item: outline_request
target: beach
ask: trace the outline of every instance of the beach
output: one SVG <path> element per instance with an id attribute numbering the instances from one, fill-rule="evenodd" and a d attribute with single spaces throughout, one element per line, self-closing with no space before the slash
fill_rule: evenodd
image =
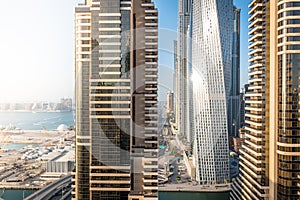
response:
<path id="1" fill-rule="evenodd" d="M 59 140 L 59 138 L 67 137 L 69 136 L 71 137 L 75 134 L 71 131 L 67 131 L 47 130 L 11 130 L 7 131 L 0 131 L 0 144 L 6 144 L 10 143 L 19 144 L 43 144 L 49 142 L 53 140 Z"/>

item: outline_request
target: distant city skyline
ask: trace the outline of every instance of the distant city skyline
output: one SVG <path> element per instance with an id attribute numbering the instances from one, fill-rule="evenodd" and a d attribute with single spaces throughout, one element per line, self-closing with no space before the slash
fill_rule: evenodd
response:
<path id="1" fill-rule="evenodd" d="M 35 99 L 29 100 L 22 100 L 6 101 L 0 101 L 0 104 L 21 104 L 36 103 L 58 103 L 62 100 L 60 99 L 72 99 L 73 102 L 74 98 L 72 97 L 61 97 L 57 99 L 47 100 L 33 100 Z"/>
<path id="2" fill-rule="evenodd" d="M 73 26 L 74 17 L 73 13 L 75 5 L 84 1 L 80 0 L 70 1 L 46 0 L 38 4 L 33 0 L 24 1 L 18 0 L 13 1 L 4 1 L 1 5 L 3 9 L 0 14 L 0 24 L 5 28 L 0 33 L 0 40 L 1 44 L 0 49 L 0 103 L 12 102 L 53 101 L 62 97 L 74 98 L 74 72 L 73 68 L 74 58 L 73 52 L 74 44 L 74 38 L 69 35 L 74 35 Z M 161 86 L 159 92 L 159 99 L 165 102 L 167 91 L 173 90 L 173 76 L 169 75 L 174 72 L 173 59 L 173 49 L 171 45 L 176 38 L 177 22 L 177 1 L 171 0 L 154 0 L 161 14 L 159 18 L 160 37 L 159 68 L 159 82 Z M 241 1 L 235 0 L 234 2 L 237 7 L 242 9 L 241 14 L 241 52 L 241 86 L 247 82 L 248 50 L 247 45 L 247 26 L 248 10 L 247 6 L 249 1 Z M 10 12 L 12 7 L 15 12 Z"/>

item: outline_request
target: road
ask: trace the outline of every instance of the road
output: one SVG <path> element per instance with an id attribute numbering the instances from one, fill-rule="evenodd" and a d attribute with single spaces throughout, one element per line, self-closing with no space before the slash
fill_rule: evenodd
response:
<path id="1" fill-rule="evenodd" d="M 71 180 L 72 176 L 70 175 L 67 176 L 45 187 L 26 198 L 25 200 L 37 200 L 46 199 L 44 200 L 55 198 L 61 199 L 58 197 L 61 197 L 71 190 L 71 184 L 72 184 Z"/>
<path id="2" fill-rule="evenodd" d="M 170 135 L 166 136 L 161 135 L 160 133 L 159 140 L 159 145 L 161 146 L 162 145 L 166 147 L 159 150 L 158 154 L 159 158 L 159 164 L 160 168 L 164 168 L 167 162 L 169 166 L 174 166 L 173 170 L 169 170 L 174 174 L 169 177 L 169 183 L 172 184 L 176 184 L 181 183 L 181 175 L 179 173 L 179 169 L 178 171 L 179 164 L 178 160 L 181 160 L 181 157 L 179 149 L 180 149 L 175 139 L 175 136 Z M 172 133 L 171 129 L 167 123 L 164 128 L 168 128 L 168 133 Z M 164 175 L 166 175 L 166 176 L 170 173 Z"/>

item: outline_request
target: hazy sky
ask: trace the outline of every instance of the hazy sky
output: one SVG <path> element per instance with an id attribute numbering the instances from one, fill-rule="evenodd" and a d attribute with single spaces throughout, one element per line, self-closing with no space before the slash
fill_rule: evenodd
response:
<path id="1" fill-rule="evenodd" d="M 73 97 L 74 89 L 74 53 L 73 49 L 74 45 L 74 6 L 84 0 L 18 0 L 10 1 L 1 1 L 0 23 L 1 27 L 0 36 L 0 102 L 54 101 L 58 101 L 60 97 Z M 154 0 L 159 10 L 160 40 L 160 84 L 161 88 L 160 93 L 164 100 L 164 94 L 167 90 L 172 89 L 173 67 L 173 40 L 176 39 L 177 19 L 177 0 Z M 242 73 L 242 83 L 246 82 L 247 78 L 247 14 L 248 10 L 247 5 L 250 0 L 235 0 L 236 6 L 243 8 L 242 13 Z"/>
<path id="2" fill-rule="evenodd" d="M 8 1 L 1 1 L 0 23 L 1 27 L 0 36 L 0 102 L 11 102 L 49 100 L 56 101 L 61 97 L 72 97 L 74 89 L 73 84 L 73 30 L 74 26 L 73 19 L 73 10 L 78 1 L 70 0 L 10 0 Z"/>

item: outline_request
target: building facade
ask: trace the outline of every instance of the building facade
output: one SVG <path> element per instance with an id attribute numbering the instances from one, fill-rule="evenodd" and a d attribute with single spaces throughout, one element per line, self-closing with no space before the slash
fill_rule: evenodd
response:
<path id="1" fill-rule="evenodd" d="M 175 70 L 175 96 L 176 112 L 175 110 L 177 129 L 179 134 L 185 136 L 190 141 L 190 136 L 188 118 L 189 120 L 188 97 L 188 88 L 189 86 L 188 81 L 189 79 L 188 74 L 188 70 L 187 49 L 187 42 L 188 34 L 187 32 L 190 20 L 190 14 L 191 0 L 178 0 L 178 29 L 177 48 L 175 53 L 177 57 Z"/>
<path id="2" fill-rule="evenodd" d="M 166 110 L 167 114 L 172 113 L 174 110 L 174 93 L 170 91 L 168 91 L 167 96 L 167 101 Z"/>
<path id="3" fill-rule="evenodd" d="M 240 125 L 242 129 L 245 125 L 245 106 L 246 96 L 245 96 L 248 91 L 249 84 L 245 84 L 242 90 L 241 89 L 240 98 Z"/>
<path id="4" fill-rule="evenodd" d="M 300 142 L 299 138 L 300 134 L 299 109 L 299 90 L 300 82 L 299 78 L 300 48 L 300 2 L 295 0 L 252 0 L 249 5 L 250 11 L 249 40 L 250 44 L 249 49 L 249 86 L 246 95 L 245 122 L 246 124 L 245 143 L 242 147 L 240 159 L 240 176 L 235 180 L 231 194 L 231 199 L 262 199 L 266 200 L 293 199 L 300 199 L 300 179 L 299 175 L 300 163 Z"/>
<path id="5" fill-rule="evenodd" d="M 239 9 L 234 6 L 233 11 L 233 25 L 234 23 L 233 30 L 232 61 L 231 73 L 230 86 L 230 90 L 228 106 L 228 132 L 230 137 L 238 137 L 238 131 L 241 126 L 240 123 L 240 9 Z"/>
<path id="6" fill-rule="evenodd" d="M 158 12 L 151 0 L 88 0 L 75 8 L 75 43 L 76 107 L 76 167 L 74 179 L 73 199 L 157 199 L 157 131 L 157 121 L 158 115 L 157 111 L 158 35 Z"/>
<path id="7" fill-rule="evenodd" d="M 206 0 L 204 1 L 193 1 L 192 7 L 191 42 L 193 93 L 194 139 L 193 151 L 194 163 L 196 167 L 196 180 L 201 184 L 217 184 L 226 183 L 229 179 L 229 151 L 228 138 L 227 105 L 230 92 L 230 84 L 232 63 L 233 25 L 233 4 L 232 0 Z"/>

